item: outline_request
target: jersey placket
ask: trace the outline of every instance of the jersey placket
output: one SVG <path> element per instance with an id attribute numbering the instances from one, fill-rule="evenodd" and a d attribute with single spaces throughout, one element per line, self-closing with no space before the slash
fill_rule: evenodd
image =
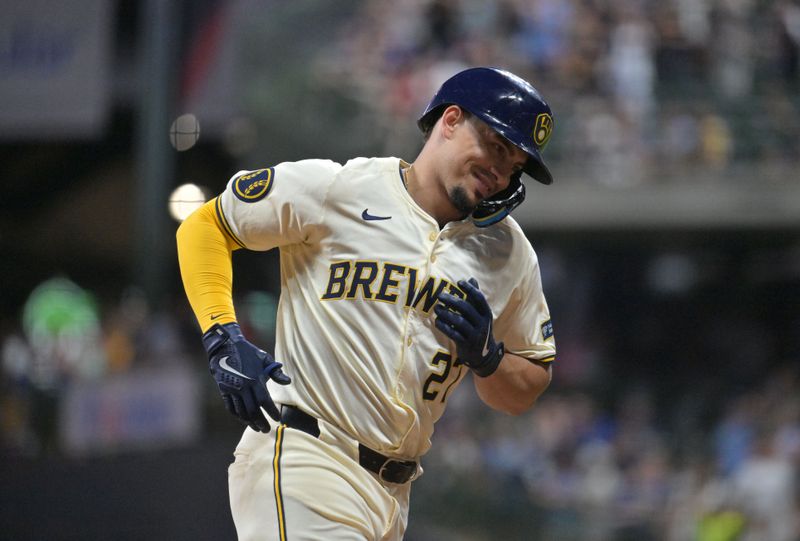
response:
<path id="1" fill-rule="evenodd" d="M 423 433 L 427 432 L 435 420 L 440 415 L 443 404 L 424 401 L 422 387 L 427 378 L 426 374 L 430 371 L 431 361 L 437 352 L 445 349 L 436 338 L 432 305 L 430 310 L 423 310 L 425 303 L 423 299 L 416 307 L 412 304 L 407 310 L 403 339 L 402 356 L 399 374 L 399 384 L 400 396 L 404 396 L 404 402 L 416 403 L 413 409 L 419 413 L 430 410 L 430 415 L 422 414 L 419 419 Z M 447 237 L 447 227 L 441 231 L 432 223 L 426 223 L 429 231 L 421 230 L 420 234 L 425 251 L 419 255 L 424 256 L 424 264 L 420 266 L 415 287 L 417 295 L 431 275 L 442 279 L 445 273 L 436 271 L 442 268 L 443 242 Z M 417 448 L 416 453 L 423 453 L 425 449 Z"/>

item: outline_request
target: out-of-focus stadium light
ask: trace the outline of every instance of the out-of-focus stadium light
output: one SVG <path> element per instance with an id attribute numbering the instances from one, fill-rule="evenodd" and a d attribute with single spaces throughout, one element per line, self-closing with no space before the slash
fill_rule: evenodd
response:
<path id="1" fill-rule="evenodd" d="M 172 124 L 170 130 L 170 141 L 173 147 L 178 151 L 184 151 L 193 147 L 199 139 L 200 131 L 200 125 L 194 114 L 184 114 L 175 119 Z"/>
<path id="2" fill-rule="evenodd" d="M 205 203 L 207 190 L 197 185 L 191 183 L 187 183 L 177 187 L 171 194 L 168 202 L 170 215 L 177 221 L 182 222 L 194 211 Z"/>

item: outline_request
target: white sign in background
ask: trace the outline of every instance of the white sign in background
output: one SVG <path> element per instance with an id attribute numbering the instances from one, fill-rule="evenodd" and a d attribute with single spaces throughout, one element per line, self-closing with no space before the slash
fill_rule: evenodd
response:
<path id="1" fill-rule="evenodd" d="M 114 3 L 106 0 L 71 0 L 67 2 L 40 0 L 0 0 L 0 121 L 0 140 L 37 140 L 96 137 L 101 133 L 108 115 L 111 96 L 111 77 L 113 14 Z"/>
<path id="2" fill-rule="evenodd" d="M 62 448 L 66 453 L 75 456 L 153 448 L 192 443 L 198 438 L 202 427 L 202 395 L 197 373 L 187 366 L 180 364 L 172 365 L 166 364 L 160 367 L 121 374 L 94 381 L 74 382 L 60 398 L 59 429 Z"/>

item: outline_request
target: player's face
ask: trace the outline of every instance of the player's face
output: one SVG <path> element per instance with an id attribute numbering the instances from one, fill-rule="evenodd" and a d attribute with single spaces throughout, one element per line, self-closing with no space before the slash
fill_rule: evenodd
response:
<path id="1" fill-rule="evenodd" d="M 451 141 L 450 164 L 451 173 L 445 180 L 445 187 L 451 202 L 459 211 L 468 214 L 483 200 L 488 198 L 508 187 L 512 176 L 522 168 L 527 159 L 527 154 L 474 116 L 460 120 L 454 130 Z"/>

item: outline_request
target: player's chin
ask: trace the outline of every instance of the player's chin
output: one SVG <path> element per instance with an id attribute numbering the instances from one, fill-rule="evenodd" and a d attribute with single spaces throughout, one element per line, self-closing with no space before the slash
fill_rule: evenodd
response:
<path id="1" fill-rule="evenodd" d="M 449 193 L 449 198 L 452 205 L 460 212 L 466 216 L 474 211 L 481 199 L 475 197 L 475 190 L 468 190 L 460 186 L 454 186 Z"/>

